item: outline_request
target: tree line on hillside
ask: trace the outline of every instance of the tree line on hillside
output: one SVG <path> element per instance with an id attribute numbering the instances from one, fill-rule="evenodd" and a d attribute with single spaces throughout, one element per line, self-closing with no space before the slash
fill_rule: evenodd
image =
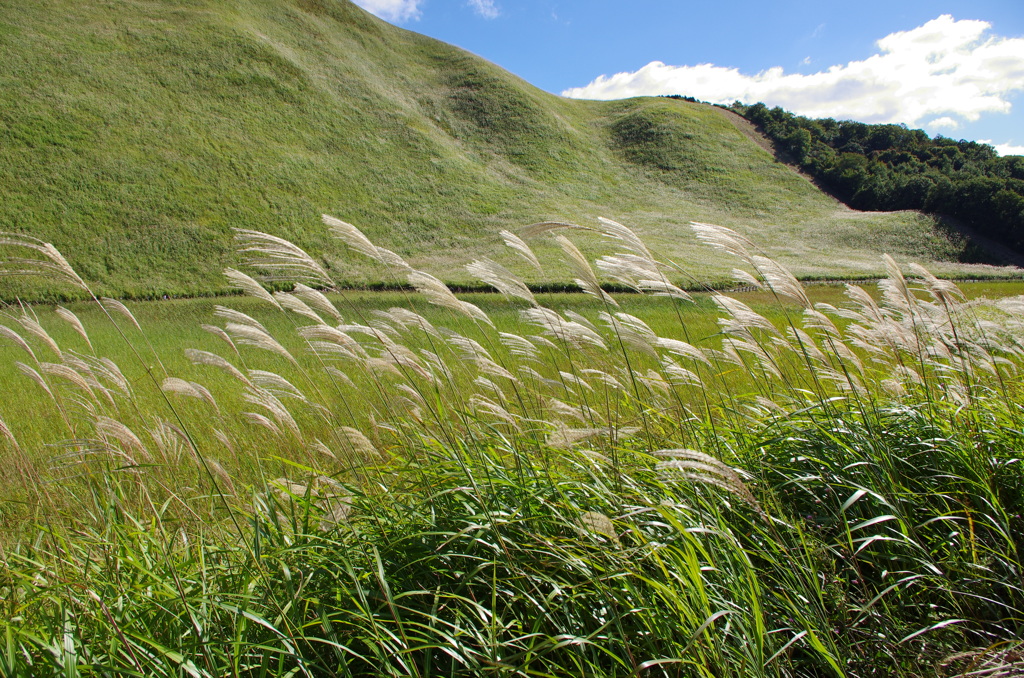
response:
<path id="1" fill-rule="evenodd" d="M 1024 251 L 1024 156 L 999 157 L 992 146 L 976 142 L 929 136 L 922 130 L 895 124 L 872 124 L 797 116 L 778 107 L 769 108 L 762 103 L 743 105 L 738 102 L 727 107 L 753 123 L 828 191 L 855 209 L 875 211 L 909 209 L 951 216 L 981 233 L 1018 251 Z"/>

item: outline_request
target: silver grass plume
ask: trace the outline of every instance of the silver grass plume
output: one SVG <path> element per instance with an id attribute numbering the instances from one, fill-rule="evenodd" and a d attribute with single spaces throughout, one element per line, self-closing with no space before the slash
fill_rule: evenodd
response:
<path id="1" fill-rule="evenodd" d="M 8 338 L 16 344 L 29 355 L 34 362 L 39 362 L 34 352 L 31 347 L 23 337 L 13 330 L 4 325 L 0 325 L 0 336 Z"/>
<path id="2" fill-rule="evenodd" d="M 493 323 L 487 315 L 482 310 L 472 303 L 459 300 L 444 283 L 435 277 L 422 271 L 412 270 L 407 273 L 407 280 L 416 290 L 426 298 L 429 303 L 461 313 L 493 327 Z"/>
<path id="3" fill-rule="evenodd" d="M 744 501 L 760 515 L 766 517 L 765 513 L 736 470 L 709 455 L 690 449 L 667 449 L 656 451 L 654 455 L 668 460 L 656 463 L 656 469 L 662 472 L 665 479 L 684 479 L 721 488 Z"/>
<path id="4" fill-rule="evenodd" d="M 526 260 L 538 273 L 542 273 L 542 268 L 536 256 L 530 247 L 524 241 L 514 234 L 507 230 L 502 230 L 500 233 L 506 245 Z"/>
<path id="5" fill-rule="evenodd" d="M 219 408 L 211 392 L 206 388 L 200 384 L 175 377 L 166 377 L 160 386 L 164 392 L 173 393 L 202 400 L 208 403 L 219 413 Z"/>
<path id="6" fill-rule="evenodd" d="M 586 258 L 573 242 L 561 235 L 555 237 L 566 256 L 568 262 L 576 274 L 575 282 L 587 293 L 611 305 L 618 306 L 617 302 L 601 288 L 600 283 Z"/>
<path id="7" fill-rule="evenodd" d="M 229 322 L 225 328 L 236 344 L 250 346 L 274 353 L 283 357 L 293 364 L 298 364 L 294 357 L 266 331 L 256 327 Z"/>
<path id="8" fill-rule="evenodd" d="M 219 355 L 198 349 L 185 349 L 186 356 L 194 365 L 206 365 L 215 367 L 226 372 L 250 388 L 252 385 L 249 379 L 231 363 Z"/>
<path id="9" fill-rule="evenodd" d="M 691 222 L 690 225 L 699 241 L 733 255 L 753 266 L 755 261 L 747 248 L 756 249 L 750 240 L 729 228 L 700 222 Z"/>
<path id="10" fill-rule="evenodd" d="M 100 300 L 102 307 L 109 312 L 113 311 L 119 314 L 128 320 L 137 330 L 142 331 L 139 323 L 127 306 L 121 302 L 115 299 L 105 297 Z"/>
<path id="11" fill-rule="evenodd" d="M 248 295 L 267 302 L 279 310 L 283 310 L 281 306 L 275 298 L 258 282 L 246 274 L 233 268 L 226 268 L 222 271 L 225 276 L 233 286 L 241 290 Z"/>
<path id="12" fill-rule="evenodd" d="M 481 281 L 493 287 L 501 293 L 507 296 L 522 299 L 536 306 L 536 300 L 526 284 L 507 269 L 494 261 L 486 259 L 476 260 L 465 267 L 468 272 Z"/>
<path id="13" fill-rule="evenodd" d="M 127 458 L 135 464 L 138 457 L 146 460 L 151 460 L 151 456 L 139 438 L 123 423 L 109 417 L 102 416 L 97 418 L 95 425 L 97 433 L 104 438 L 113 438 L 119 442 Z M 131 456 L 134 451 L 139 457 Z"/>
<path id="14" fill-rule="evenodd" d="M 17 319 L 25 330 L 43 342 L 59 359 L 63 359 L 63 352 L 60 348 L 55 340 L 51 337 L 37 320 L 27 315 L 20 315 Z"/>
<path id="15" fill-rule="evenodd" d="M 78 316 L 68 309 L 62 306 L 58 306 L 55 311 L 57 315 L 71 325 L 76 332 L 83 338 L 91 351 L 94 350 L 84 326 Z"/>
<path id="16" fill-rule="evenodd" d="M 303 300 L 312 308 L 333 318 L 338 322 L 342 322 L 342 316 L 332 302 L 328 299 L 326 295 L 319 291 L 301 283 L 296 283 L 292 292 L 294 296 Z"/>
<path id="17" fill-rule="evenodd" d="M 214 316 L 224 319 L 237 324 L 249 326 L 259 330 L 264 333 L 268 332 L 264 325 L 250 316 L 240 311 L 219 305 L 215 305 L 214 310 Z"/>
<path id="18" fill-rule="evenodd" d="M 401 257 L 390 250 L 375 245 L 354 225 L 325 214 L 321 216 L 332 235 L 341 240 L 352 249 L 388 267 L 403 270 L 411 269 L 408 263 Z"/>
<path id="19" fill-rule="evenodd" d="M 243 263 L 247 266 L 268 271 L 270 280 L 279 280 L 308 282 L 316 286 L 329 288 L 333 286 L 333 281 L 325 269 L 303 250 L 287 240 L 258 231 L 247 229 L 234 229 L 239 253 L 243 254 Z"/>
<path id="20" fill-rule="evenodd" d="M 298 315 L 309 319 L 321 324 L 324 322 L 320 315 L 308 305 L 299 297 L 286 292 L 276 291 L 273 295 L 274 299 L 279 303 L 282 308 Z"/>
<path id="21" fill-rule="evenodd" d="M 0 232 L 0 246 L 24 248 L 40 254 L 43 258 L 33 257 L 12 257 L 0 259 L 0 276 L 39 276 L 68 283 L 90 294 L 90 289 L 74 270 L 59 251 L 51 244 L 30 236 L 20 234 Z"/>

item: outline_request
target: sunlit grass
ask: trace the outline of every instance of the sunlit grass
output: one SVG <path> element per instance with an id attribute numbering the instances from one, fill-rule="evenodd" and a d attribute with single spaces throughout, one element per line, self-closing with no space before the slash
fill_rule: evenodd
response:
<path id="1" fill-rule="evenodd" d="M 25 365 L 2 375 L 25 396 L 0 403 L 4 522 L 0 671 L 5 675 L 526 675 L 669 676 L 914 675 L 972 665 L 1012 676 L 1024 605 L 1018 535 L 1022 533 L 1021 298 L 969 298 L 950 283 L 887 259 L 888 276 L 876 288 L 804 287 L 728 229 L 694 225 L 703 240 L 738 256 L 738 279 L 763 291 L 689 298 L 663 274 L 679 270 L 658 260 L 628 229 L 604 220 L 598 226 L 613 250 L 593 267 L 563 240 L 567 270 L 591 295 L 531 295 L 506 269 L 484 262 L 473 268 L 514 297 L 451 294 L 445 286 L 340 223 L 333 230 L 352 247 L 388 266 L 382 277 L 410 282 L 419 292 L 323 295 L 307 287 L 270 296 L 255 280 L 231 273 L 250 297 L 132 305 L 7 308 L 2 354 Z M 275 244 L 249 273 L 323 278 L 316 260 Z M 605 295 L 596 285 L 609 280 L 671 295 Z"/>

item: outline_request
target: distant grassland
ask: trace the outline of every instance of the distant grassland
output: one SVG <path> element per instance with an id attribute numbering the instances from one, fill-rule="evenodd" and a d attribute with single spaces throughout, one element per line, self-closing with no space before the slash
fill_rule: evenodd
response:
<path id="1" fill-rule="evenodd" d="M 471 54 L 379 21 L 347 1 L 291 0 L 175 3 L 119 0 L 103 3 L 44 0 L 6 3 L 0 10 L 0 228 L 53 242 L 100 293 L 123 298 L 227 292 L 220 270 L 231 262 L 233 227 L 253 228 L 281 235 L 320 255 L 339 283 L 376 282 L 375 271 L 330 243 L 317 224 L 320 213 L 330 213 L 356 224 L 415 264 L 453 283 L 469 280 L 460 263 L 499 250 L 497 231 L 548 219 L 588 223 L 599 215 L 635 227 L 655 248 L 707 280 L 728 271 L 697 256 L 685 225 L 691 220 L 720 223 L 752 236 L 798 274 L 824 276 L 879 274 L 878 253 L 920 260 L 941 274 L 993 275 L 999 270 L 958 263 L 973 256 L 965 242 L 918 213 L 866 214 L 850 211 L 772 157 L 737 129 L 735 118 L 714 107 L 659 99 L 595 102 L 566 100 L 544 93 Z M 0 298 L 56 298 L 61 291 L 2 280 Z M 558 274 L 519 270 L 533 282 L 565 282 Z"/>

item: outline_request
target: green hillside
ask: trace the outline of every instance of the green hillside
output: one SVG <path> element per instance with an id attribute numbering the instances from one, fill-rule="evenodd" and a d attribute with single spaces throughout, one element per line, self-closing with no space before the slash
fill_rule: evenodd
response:
<path id="1" fill-rule="evenodd" d="M 541 220 L 591 221 L 599 215 L 619 220 L 638 230 L 659 252 L 701 277 L 721 274 L 700 261 L 685 225 L 695 219 L 743 229 L 800 275 L 877 273 L 880 252 L 918 259 L 939 272 L 962 272 L 965 244 L 943 234 L 932 218 L 915 213 L 858 213 L 845 208 L 761 148 L 729 113 L 706 105 L 663 99 L 583 103 L 546 94 L 476 56 L 378 20 L 345 0 L 19 0 L 0 6 L 0 231 L 24 232 L 54 243 L 85 278 L 108 295 L 195 294 L 225 289 L 220 270 L 234 261 L 232 227 L 254 228 L 286 237 L 317 254 L 346 282 L 374 281 L 378 275 L 328 240 L 318 216 L 325 212 L 359 225 L 371 238 L 451 282 L 469 279 L 454 263 L 502 249 L 496 232 Z M 39 295 L 39 284 L 3 281 L 0 296 Z"/>

